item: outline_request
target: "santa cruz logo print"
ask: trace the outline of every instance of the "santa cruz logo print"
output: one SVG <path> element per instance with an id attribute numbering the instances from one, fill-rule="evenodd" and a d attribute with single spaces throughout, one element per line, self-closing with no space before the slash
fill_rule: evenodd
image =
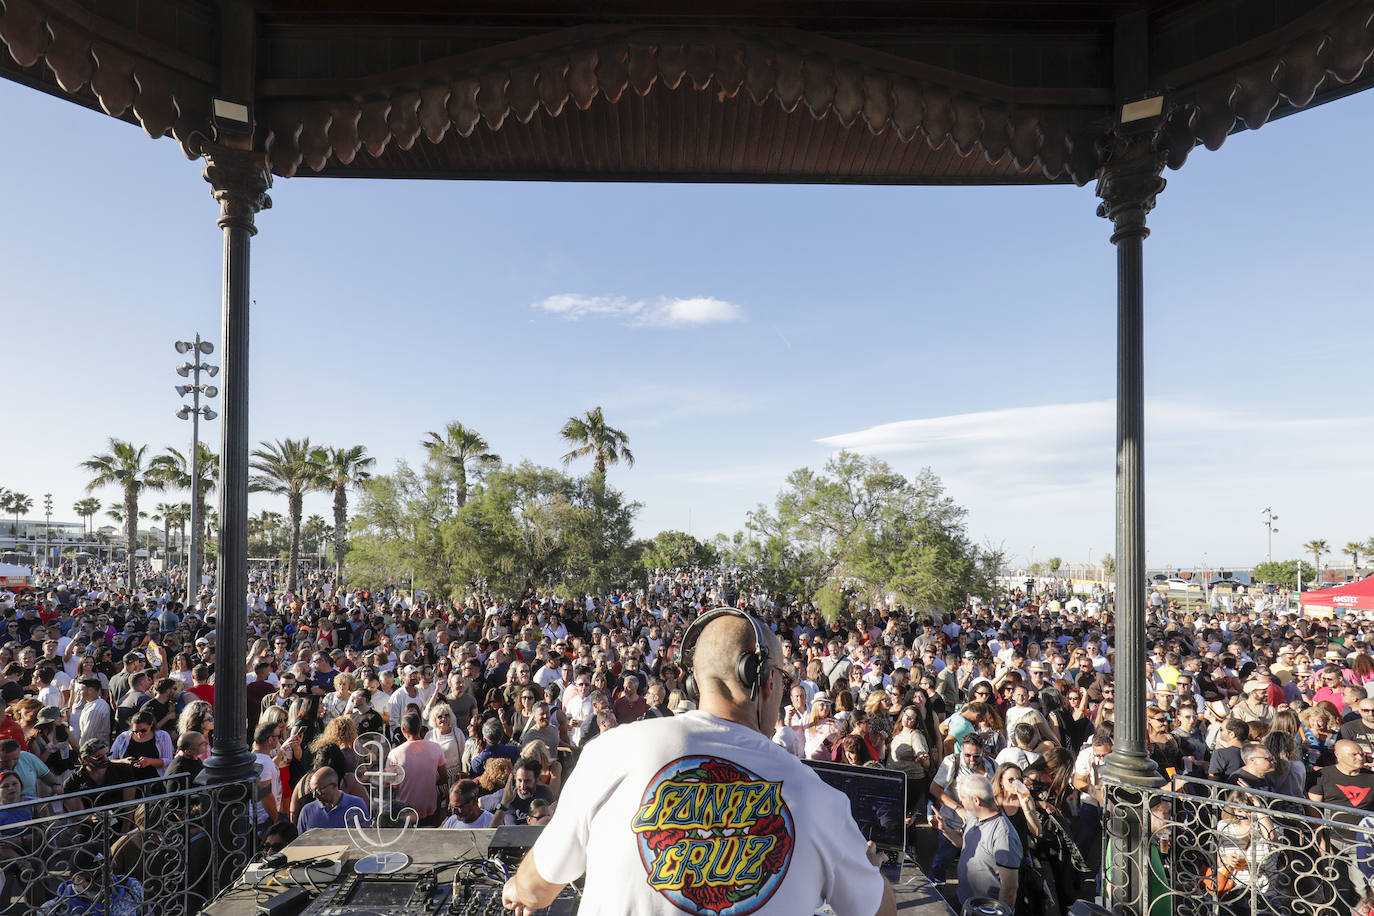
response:
<path id="1" fill-rule="evenodd" d="M 688 756 L 669 763 L 650 782 L 632 822 L 648 883 L 678 908 L 696 916 L 741 916 L 754 912 L 772 897 L 786 874 L 794 846 L 795 824 L 781 793 L 782 782 L 769 782 L 733 763 L 716 757 Z"/>

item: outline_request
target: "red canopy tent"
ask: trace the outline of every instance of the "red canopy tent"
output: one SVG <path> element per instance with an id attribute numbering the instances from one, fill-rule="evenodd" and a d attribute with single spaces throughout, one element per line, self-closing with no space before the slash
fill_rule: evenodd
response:
<path id="1" fill-rule="evenodd" d="M 1327 589 L 1301 592 L 1298 600 L 1303 606 L 1326 607 L 1345 610 L 1374 610 L 1374 575 L 1355 582 Z"/>

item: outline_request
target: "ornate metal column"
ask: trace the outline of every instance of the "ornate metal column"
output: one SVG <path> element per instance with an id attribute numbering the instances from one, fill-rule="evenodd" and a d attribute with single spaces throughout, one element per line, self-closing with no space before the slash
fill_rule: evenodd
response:
<path id="1" fill-rule="evenodd" d="M 255 772 L 255 759 L 246 742 L 246 682 L 241 667 L 247 651 L 247 534 L 246 530 L 249 465 L 248 405 L 249 379 L 250 238 L 256 234 L 255 215 L 272 204 L 266 193 L 272 182 L 264 153 L 206 144 L 204 176 L 222 209 L 218 224 L 223 231 L 222 356 L 221 478 L 220 483 L 216 642 L 219 675 L 216 679 L 212 754 L 204 765 L 211 782 L 247 779 Z"/>
<path id="2" fill-rule="evenodd" d="M 1144 399 L 1143 368 L 1143 242 L 1149 233 L 1145 220 L 1165 182 L 1161 176 L 1165 160 L 1143 140 L 1118 141 L 1101 172 L 1097 193 L 1101 200 L 1097 213 L 1113 222 L 1111 240 L 1117 250 L 1117 311 L 1118 315 L 1115 646 L 1116 722 L 1113 750 L 1104 767 L 1108 786 L 1106 834 L 1111 856 L 1106 876 L 1109 901 L 1114 912 L 1142 916 L 1149 912 L 1149 789 L 1164 783 L 1146 752 L 1145 709 L 1147 698 L 1144 670 L 1146 572 L 1144 556 L 1143 443 Z"/>
<path id="3" fill-rule="evenodd" d="M 1144 403 L 1143 386 L 1143 240 L 1150 234 L 1145 220 L 1165 182 L 1161 176 L 1165 158 L 1142 144 L 1123 144 L 1103 168 L 1096 192 L 1102 200 L 1097 213 L 1113 222 L 1111 240 L 1117 249 L 1118 365 L 1117 372 L 1116 572 L 1115 657 L 1114 675 L 1117 695 L 1114 750 L 1107 762 L 1108 773 L 1118 781 L 1133 785 L 1161 785 L 1154 763 L 1146 756 L 1144 659 L 1146 579 L 1144 557 L 1143 440 Z"/>

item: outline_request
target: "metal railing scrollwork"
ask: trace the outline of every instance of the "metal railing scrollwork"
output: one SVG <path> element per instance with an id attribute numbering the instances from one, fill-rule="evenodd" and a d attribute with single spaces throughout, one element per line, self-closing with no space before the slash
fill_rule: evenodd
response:
<path id="1" fill-rule="evenodd" d="M 1132 916 L 1350 916 L 1354 913 L 1368 914 L 1374 895 L 1374 819 L 1368 812 L 1183 776 L 1171 789 L 1145 789 L 1107 782 L 1102 865 L 1105 904 L 1115 913 Z"/>
<path id="2" fill-rule="evenodd" d="M 98 914 L 102 916 L 191 916 L 199 911 L 240 874 L 256 850 L 256 832 L 238 825 L 252 825 L 256 781 L 193 786 L 172 781 L 182 787 L 166 793 L 163 779 L 128 784 L 145 796 L 122 800 L 117 789 L 100 788 L 0 806 L 0 912 L 8 916 Z M 213 839 L 228 825 L 234 825 L 229 845 L 217 847 Z"/>

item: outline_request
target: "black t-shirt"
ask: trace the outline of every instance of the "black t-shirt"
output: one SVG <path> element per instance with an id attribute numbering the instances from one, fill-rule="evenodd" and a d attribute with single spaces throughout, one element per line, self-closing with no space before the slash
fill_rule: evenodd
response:
<path id="1" fill-rule="evenodd" d="M 1243 768 L 1243 761 L 1240 749 L 1234 747 L 1216 748 L 1211 759 L 1208 772 L 1211 779 L 1229 782 L 1234 774 Z"/>
<path id="2" fill-rule="evenodd" d="M 1322 801 L 1329 803 L 1357 809 L 1361 812 L 1374 812 L 1374 773 L 1363 769 L 1353 775 L 1345 775 L 1335 765 L 1322 768 L 1312 789 L 1313 793 L 1320 794 Z M 1339 812 L 1333 816 L 1337 820 L 1346 823 L 1357 824 L 1365 814 Z"/>
<path id="3" fill-rule="evenodd" d="M 1354 741 L 1361 745 L 1362 750 L 1368 753 L 1374 750 L 1374 727 L 1367 726 L 1360 718 L 1342 724 L 1339 733 L 1340 738 Z"/>
<path id="4" fill-rule="evenodd" d="M 532 803 L 537 800 L 542 800 L 552 805 L 555 800 L 552 792 L 547 786 L 537 785 L 529 798 L 523 798 L 517 793 L 509 806 L 511 818 L 516 825 L 523 824 Z"/>
<path id="5" fill-rule="evenodd" d="M 166 786 L 168 792 L 175 791 L 188 785 L 194 784 L 195 779 L 203 769 L 204 762 L 197 758 L 188 758 L 178 754 L 168 767 L 166 773 L 169 778 L 178 773 L 189 773 L 188 782 L 184 784 L 178 780 L 168 779 Z"/>
<path id="6" fill-rule="evenodd" d="M 87 807 L 95 807 L 118 802 L 123 799 L 119 786 L 138 780 L 143 775 L 137 768 L 123 764 L 110 763 L 107 767 L 101 781 L 97 782 L 88 769 L 81 767 L 74 771 L 65 781 L 63 789 L 65 794 L 93 789 L 105 788 L 106 790 L 85 798 Z"/>

